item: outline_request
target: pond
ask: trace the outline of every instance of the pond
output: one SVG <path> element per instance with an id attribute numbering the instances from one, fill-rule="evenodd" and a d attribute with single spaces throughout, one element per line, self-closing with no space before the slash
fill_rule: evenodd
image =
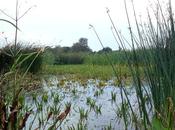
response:
<path id="1" fill-rule="evenodd" d="M 70 103 L 71 105 L 71 109 L 69 113 L 65 119 L 59 124 L 58 129 L 62 128 L 64 130 L 69 130 L 78 129 L 79 124 L 80 125 L 89 130 L 101 130 L 110 127 L 113 129 L 117 129 L 124 130 L 124 124 L 123 120 L 119 118 L 121 111 L 121 101 L 122 103 L 120 92 L 120 88 L 115 85 L 115 81 L 114 79 L 106 81 L 97 80 L 93 79 L 90 79 L 83 83 L 79 81 L 73 80 L 67 80 L 63 78 L 60 79 L 56 76 L 51 76 L 46 79 L 44 77 L 42 84 L 42 88 L 34 92 L 31 92 L 26 95 L 26 108 L 30 106 L 34 111 L 29 118 L 26 124 L 27 128 L 35 129 L 40 125 L 44 129 L 48 129 L 51 124 L 52 124 L 54 119 L 47 121 L 43 121 L 46 120 L 49 111 L 51 110 L 57 114 L 65 110 L 65 104 Z M 138 111 L 137 104 L 136 94 L 134 89 L 130 86 L 125 88 L 131 103 L 134 107 L 134 111 Z"/>

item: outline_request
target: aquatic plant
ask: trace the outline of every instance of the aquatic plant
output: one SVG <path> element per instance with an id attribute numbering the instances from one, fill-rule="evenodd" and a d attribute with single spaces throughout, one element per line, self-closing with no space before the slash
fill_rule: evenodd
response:
<path id="1" fill-rule="evenodd" d="M 59 114 L 59 108 L 55 110 L 58 111 L 54 113 L 54 111 L 52 108 L 48 109 L 46 109 L 45 103 L 49 102 L 48 101 L 48 95 L 44 94 L 40 98 L 36 93 L 31 95 L 32 97 L 30 98 L 32 103 L 32 108 L 30 105 L 30 101 L 28 105 L 26 102 L 28 102 L 22 97 L 26 96 L 25 94 L 24 81 L 26 76 L 32 67 L 34 63 L 34 62 L 44 50 L 45 49 L 41 48 L 36 51 L 25 54 L 19 49 L 17 45 L 18 27 L 18 22 L 32 7 L 27 10 L 22 16 L 18 16 L 18 9 L 19 7 L 18 0 L 16 0 L 16 18 L 14 19 L 0 10 L 2 12 L 6 15 L 14 20 L 15 20 L 15 24 L 12 23 L 6 20 L 2 20 L 9 23 L 15 26 L 15 40 L 14 47 L 13 49 L 9 48 L 9 53 L 5 53 L 13 58 L 13 62 L 11 66 L 8 67 L 11 69 L 8 69 L 2 73 L 1 72 L 0 79 L 0 129 L 5 130 L 19 130 L 26 129 L 28 128 L 29 130 L 34 129 L 43 129 L 43 130 L 49 127 L 51 130 L 60 126 L 62 122 L 66 117 L 69 114 L 71 107 L 70 103 L 66 105 L 66 107 L 65 111 Z M 58 116 L 56 118 L 52 119 L 52 122 L 51 127 L 48 123 L 49 120 L 53 114 L 53 113 Z M 55 103 L 59 103 L 59 98 L 55 98 Z M 25 68 L 24 66 L 22 73 L 21 71 L 21 67 L 25 64 Z M 29 119 L 28 121 L 29 117 L 33 117 L 30 121 Z M 35 127 L 34 124 L 35 120 L 38 124 L 35 123 Z M 28 64 L 26 64 L 27 61 Z"/>
<path id="2" fill-rule="evenodd" d="M 105 82 L 101 80 L 100 82 L 99 80 L 98 87 L 102 87 L 106 86 L 106 83 Z"/>
<path id="3" fill-rule="evenodd" d="M 103 113 L 101 111 L 102 105 L 96 105 L 94 110 L 97 115 L 101 114 L 100 115 Z"/>
<path id="4" fill-rule="evenodd" d="M 49 130 L 56 129 L 60 127 L 63 121 L 67 116 L 69 113 L 71 108 L 71 104 L 69 102 L 68 104 L 67 102 L 65 111 L 61 112 L 56 118 L 55 122 L 47 129 Z M 57 123 L 60 121 L 59 125 L 57 127 Z"/>
<path id="5" fill-rule="evenodd" d="M 72 94 L 75 96 L 77 92 L 76 88 L 74 87 L 72 90 Z"/>
<path id="6" fill-rule="evenodd" d="M 60 86 L 64 86 L 66 81 L 64 80 L 66 79 L 63 79 L 59 80 L 58 86 L 59 85 Z"/>
<path id="7" fill-rule="evenodd" d="M 86 104 L 90 106 L 90 110 L 94 109 L 96 105 L 96 101 L 90 97 L 87 97 L 86 100 Z"/>
<path id="8" fill-rule="evenodd" d="M 174 105 L 175 101 L 174 94 L 175 75 L 174 70 L 175 66 L 174 62 L 175 56 L 175 35 L 174 20 L 171 3 L 171 0 L 169 0 L 167 12 L 168 16 L 164 14 L 162 6 L 158 0 L 155 6 L 156 11 L 153 8 L 153 16 L 156 17 L 151 17 L 150 9 L 147 10 L 148 14 L 148 23 L 139 22 L 133 1 L 131 1 L 131 6 L 133 10 L 133 15 L 135 20 L 135 24 L 137 32 L 137 34 L 135 34 L 130 21 L 130 14 L 128 11 L 128 6 L 125 0 L 124 2 L 131 40 L 129 41 L 119 32 L 111 17 L 109 10 L 107 8 L 107 13 L 112 25 L 112 27 L 114 34 L 114 38 L 117 39 L 117 44 L 122 47 L 125 52 L 125 58 L 127 59 L 127 63 L 130 70 L 133 81 L 133 85 L 136 92 L 137 101 L 139 113 L 138 117 L 133 110 L 134 106 L 132 106 L 128 96 L 124 88 L 121 88 L 121 98 L 125 97 L 125 100 L 122 101 L 122 105 L 121 112 L 125 123 L 125 127 L 127 130 L 128 122 L 132 122 L 136 129 L 140 128 L 138 126 L 141 121 L 142 129 L 151 129 L 155 123 L 159 124 L 163 129 L 174 129 L 173 121 L 175 121 L 174 116 Z M 127 55 L 126 50 L 126 43 L 130 46 L 133 53 L 132 54 L 131 58 Z M 144 72 L 144 76 L 148 85 L 147 87 L 143 84 L 142 71 Z M 139 60 L 140 56 L 143 59 L 142 68 L 141 70 Z M 150 110 L 152 114 L 153 112 L 153 116 L 150 116 Z M 156 118 L 155 122 L 150 120 Z M 119 86 L 122 85 L 119 79 Z M 145 97 L 148 97 L 146 102 Z M 147 104 L 149 101 L 149 105 Z M 131 111 L 128 113 L 127 111 Z"/>
<path id="9" fill-rule="evenodd" d="M 42 101 L 45 103 L 49 102 L 48 101 L 48 94 L 43 94 L 42 97 Z"/>
<path id="10" fill-rule="evenodd" d="M 85 126 L 87 125 L 82 123 L 84 122 L 79 122 L 77 125 L 77 127 L 73 126 L 75 125 L 69 126 L 68 125 L 68 130 L 88 130 L 87 126 Z"/>
<path id="11" fill-rule="evenodd" d="M 112 130 L 112 126 L 110 121 L 110 125 L 105 127 L 104 130 Z"/>
<path id="12" fill-rule="evenodd" d="M 111 92 L 111 98 L 112 102 L 115 102 L 116 100 L 116 93 L 112 91 Z"/>
<path id="13" fill-rule="evenodd" d="M 86 100 L 86 104 L 89 105 L 92 99 L 90 98 L 92 97 L 87 97 Z"/>
<path id="14" fill-rule="evenodd" d="M 53 100 L 54 104 L 58 104 L 61 100 L 61 98 L 59 94 L 54 93 L 54 94 L 53 98 L 54 96 Z"/>
<path id="15" fill-rule="evenodd" d="M 94 97 L 96 97 L 100 96 L 100 91 L 96 90 L 94 94 Z"/>
<path id="16" fill-rule="evenodd" d="M 89 112 L 90 111 L 83 109 L 85 108 L 81 108 L 79 107 L 80 121 L 87 120 Z"/>

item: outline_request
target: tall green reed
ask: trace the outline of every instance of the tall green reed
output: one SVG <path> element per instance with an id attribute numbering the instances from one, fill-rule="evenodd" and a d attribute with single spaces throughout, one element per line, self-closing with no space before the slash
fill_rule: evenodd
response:
<path id="1" fill-rule="evenodd" d="M 135 126 L 135 129 L 147 129 L 154 128 L 154 122 L 158 121 L 161 128 L 174 129 L 175 126 L 173 125 L 175 121 L 174 114 L 175 116 L 174 110 L 175 95 L 174 97 L 175 75 L 174 71 L 175 69 L 175 36 L 174 21 L 171 3 L 171 0 L 169 0 L 169 5 L 167 11 L 169 16 L 166 16 L 159 1 L 157 1 L 157 10 L 153 10 L 154 17 L 151 17 L 149 8 L 148 11 L 148 23 L 139 22 L 135 8 L 134 2 L 131 0 L 131 6 L 133 10 L 133 14 L 135 22 L 135 29 L 134 29 L 132 28 L 130 16 L 128 12 L 128 6 L 125 0 L 124 0 L 125 10 L 129 28 L 130 41 L 126 40 L 126 39 L 118 30 L 111 17 L 109 9 L 107 9 L 107 13 L 112 26 L 113 35 L 115 39 L 117 44 L 121 47 L 125 54 L 125 59 L 127 60 L 127 64 L 130 70 L 133 81 L 133 85 L 136 93 L 136 97 L 139 111 L 134 111 L 134 107 L 131 102 L 122 83 L 122 79 L 120 74 L 114 66 L 109 57 L 108 54 L 105 54 L 107 58 L 109 63 L 113 69 L 119 83 L 122 102 L 121 107 L 121 114 L 125 124 L 125 129 L 129 128 L 128 127 L 128 119 L 131 124 L 130 126 Z M 99 36 L 94 27 L 90 25 L 98 39 L 103 48 L 104 48 L 103 44 Z M 130 47 L 132 52 L 131 55 L 132 56 L 128 55 L 126 45 Z M 143 81 L 143 71 L 144 73 L 144 77 L 145 78 L 147 86 Z M 125 109 L 126 103 L 128 108 L 129 109 Z M 134 34 L 135 30 L 136 30 L 137 34 Z"/>
<path id="2" fill-rule="evenodd" d="M 106 53 L 104 53 L 108 61 L 111 66 L 115 76 L 116 76 L 119 88 L 120 88 L 121 99 L 122 103 L 122 113 L 124 121 L 125 127 L 126 128 L 128 127 L 129 123 L 127 118 L 129 118 L 131 121 L 131 117 L 133 119 L 136 127 L 136 129 L 138 129 L 137 122 L 138 122 L 137 119 L 136 114 L 134 112 L 131 102 L 129 101 L 129 97 L 128 97 L 126 89 L 123 83 L 122 82 L 122 76 L 120 72 L 121 72 L 120 69 L 116 69 L 116 68 L 110 58 L 108 54 L 109 53 L 104 52 Z M 93 31 L 98 39 L 100 44 L 101 44 L 102 48 L 104 48 L 103 42 L 101 40 L 94 26 L 93 25 L 89 25 L 90 27 Z M 125 102 L 127 102 L 130 107 L 129 107 L 132 114 L 128 116 L 127 114 L 126 116 Z M 113 23 L 111 18 L 109 14 L 109 18 L 110 18 L 112 23 Z M 109 10 L 107 10 L 107 13 L 109 13 Z"/>
<path id="3" fill-rule="evenodd" d="M 137 33 L 137 34 L 132 33 L 134 32 L 130 21 L 130 17 L 128 11 L 126 0 L 124 2 L 131 40 L 128 42 L 118 30 L 111 17 L 108 9 L 107 12 L 108 16 L 114 29 L 115 39 L 117 39 L 117 43 L 122 47 L 124 51 L 126 50 L 126 44 L 129 44 L 133 53 L 131 60 L 125 52 L 125 54 L 132 76 L 133 80 L 133 85 L 136 92 L 137 101 L 139 110 L 139 114 L 137 117 L 142 123 L 144 127 L 143 129 L 148 129 L 154 126 L 153 122 L 150 121 L 155 119 L 159 121 L 162 126 L 169 129 L 174 129 L 175 126 L 173 125 L 175 121 L 174 116 L 174 107 L 175 99 L 174 95 L 175 77 L 175 72 L 174 74 L 175 66 L 175 36 L 174 21 L 171 3 L 171 0 L 169 2 L 169 6 L 167 11 L 169 16 L 165 16 L 164 12 L 162 11 L 162 7 L 158 0 L 157 6 L 157 10 L 153 12 L 155 17 L 151 17 L 149 9 L 148 12 L 148 23 L 139 23 L 137 17 L 134 4 L 132 0 L 131 4 L 133 11 Z M 143 60 L 143 66 L 144 76 L 148 85 L 149 86 L 144 86 L 143 80 L 141 76 L 141 71 L 139 63 L 139 57 L 141 56 Z M 145 96 L 147 96 L 150 104 L 155 109 L 151 110 L 147 106 L 146 104 Z M 123 111 L 123 119 L 126 120 L 126 116 Z M 153 113 L 153 118 L 149 113 L 150 111 Z M 133 106 L 129 105 L 131 111 L 133 108 Z M 139 53 L 138 48 L 144 53 Z M 130 120 L 132 123 L 138 120 L 131 120 Z M 129 103 L 130 103 L 130 100 L 125 100 Z M 152 21 L 156 21 L 156 25 L 154 22 Z M 123 96 L 123 93 L 120 94 Z"/>

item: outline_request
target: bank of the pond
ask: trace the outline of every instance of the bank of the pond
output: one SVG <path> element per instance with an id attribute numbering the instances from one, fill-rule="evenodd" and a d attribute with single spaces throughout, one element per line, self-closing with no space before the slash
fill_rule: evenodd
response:
<path id="1" fill-rule="evenodd" d="M 63 75 L 72 74 L 70 75 L 75 75 L 77 77 L 84 79 L 101 79 L 106 80 L 116 76 L 114 72 L 114 71 L 110 65 L 89 65 L 84 64 L 80 65 L 47 65 L 43 67 L 42 73 L 45 74 Z M 115 71 L 116 71 L 118 76 L 127 78 L 131 77 L 130 71 L 128 67 L 124 65 L 115 65 Z"/>

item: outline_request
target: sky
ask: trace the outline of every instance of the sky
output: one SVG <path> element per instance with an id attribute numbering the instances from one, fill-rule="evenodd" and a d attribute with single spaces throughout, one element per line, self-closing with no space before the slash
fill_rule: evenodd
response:
<path id="1" fill-rule="evenodd" d="M 19 27 L 20 29 L 18 37 L 19 41 L 34 43 L 37 45 L 43 46 L 71 46 L 83 37 L 88 39 L 88 44 L 91 49 L 95 51 L 102 49 L 102 48 L 97 38 L 92 29 L 89 29 L 89 24 L 94 26 L 102 41 L 105 47 L 110 47 L 114 50 L 118 50 L 118 46 L 113 36 L 111 29 L 111 25 L 110 21 L 106 12 L 106 8 L 110 9 L 110 14 L 115 24 L 120 31 L 127 37 L 128 33 L 128 26 L 124 6 L 124 0 L 19 0 L 19 10 L 18 15 L 20 16 L 27 10 L 31 7 L 33 8 L 23 17 L 19 21 Z M 0 24 L 0 46 L 6 45 L 5 39 L 6 37 L 8 42 L 14 40 L 14 36 L 15 30 L 12 26 L 6 23 L 1 21 Z M 15 18 L 15 4 L 16 0 L 0 0 L 0 9 L 5 12 L 10 16 Z M 150 4 L 149 0 L 134 0 L 134 3 L 138 16 L 141 16 L 142 19 L 146 19 L 146 9 Z M 131 10 L 131 4 L 130 0 L 126 0 L 130 18 L 131 18 L 131 24 L 133 19 L 133 14 Z M 0 12 L 0 18 L 4 18 L 14 22 L 14 21 Z"/>

